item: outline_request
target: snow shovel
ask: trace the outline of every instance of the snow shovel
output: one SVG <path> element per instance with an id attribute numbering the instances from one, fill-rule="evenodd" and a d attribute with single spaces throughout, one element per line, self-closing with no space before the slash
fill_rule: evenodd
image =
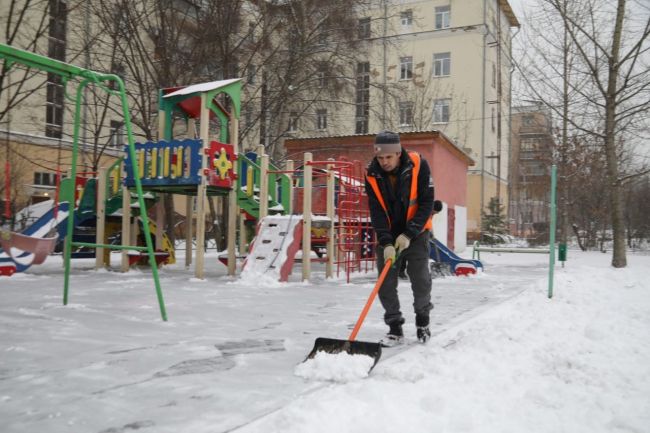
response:
<path id="1" fill-rule="evenodd" d="M 324 352 L 334 354 L 345 352 L 351 355 L 367 355 L 375 360 L 370 370 L 375 366 L 381 356 L 381 347 L 380 343 L 356 341 L 356 337 L 377 294 L 392 264 L 392 260 L 388 259 L 385 263 L 384 267 L 348 339 L 346 340 L 320 337 L 316 339 L 314 347 L 305 360 L 312 359 L 319 352 Z"/>

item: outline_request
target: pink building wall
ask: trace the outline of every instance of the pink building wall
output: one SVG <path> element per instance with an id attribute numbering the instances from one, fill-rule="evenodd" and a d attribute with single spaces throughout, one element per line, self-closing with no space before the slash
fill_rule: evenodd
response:
<path id="1" fill-rule="evenodd" d="M 436 131 L 408 132 L 400 134 L 400 139 L 403 147 L 408 150 L 419 152 L 429 162 L 434 182 L 436 199 L 443 201 L 451 208 L 458 206 L 466 207 L 467 199 L 467 171 L 469 166 L 474 164 L 473 160 L 459 149 L 442 134 Z M 312 152 L 314 160 L 326 160 L 330 158 L 338 159 L 345 157 L 350 160 L 359 160 L 366 164 L 371 160 L 374 155 L 373 147 L 374 135 L 354 135 L 350 136 L 291 139 L 284 141 L 288 159 L 294 159 L 299 166 L 305 152 Z"/>

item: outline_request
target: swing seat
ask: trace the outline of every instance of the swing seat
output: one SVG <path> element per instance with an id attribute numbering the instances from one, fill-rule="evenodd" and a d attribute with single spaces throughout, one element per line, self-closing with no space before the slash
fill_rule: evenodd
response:
<path id="1" fill-rule="evenodd" d="M 136 252 L 131 252 L 127 253 L 129 266 L 138 265 L 142 265 L 144 266 L 149 265 L 149 260 L 148 253 L 144 251 L 138 251 Z M 157 266 L 159 267 L 164 264 L 167 264 L 169 260 L 170 254 L 165 251 L 160 251 L 158 250 L 154 252 L 154 256 Z"/>
<path id="2" fill-rule="evenodd" d="M 19 264 L 27 266 L 42 264 L 50 254 L 54 251 L 58 238 L 58 233 L 54 237 L 44 238 L 39 238 L 3 230 L 0 233 L 0 246 L 5 253 L 10 256 L 13 261 Z M 18 257 L 26 252 L 30 253 L 31 257 Z"/>

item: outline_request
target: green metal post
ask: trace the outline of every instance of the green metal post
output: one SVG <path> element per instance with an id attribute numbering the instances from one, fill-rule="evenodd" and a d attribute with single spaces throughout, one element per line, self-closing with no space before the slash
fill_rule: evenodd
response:
<path id="1" fill-rule="evenodd" d="M 149 259 L 149 263 L 152 270 L 161 316 L 163 321 L 167 321 L 167 316 L 162 292 L 159 279 L 157 264 L 155 258 L 153 245 L 149 228 L 149 220 L 147 215 L 141 182 L 139 176 L 135 175 L 137 166 L 136 161 L 137 161 L 131 124 L 130 114 L 128 108 L 128 104 L 123 81 L 120 77 L 113 75 L 112 77 L 118 83 L 122 106 L 123 114 L 128 140 L 129 155 L 133 165 L 135 185 L 138 197 L 138 201 L 144 230 L 143 229 Z"/>
<path id="2" fill-rule="evenodd" d="M 75 111 L 73 135 L 73 144 L 71 162 L 71 168 L 72 190 L 71 199 L 68 208 L 67 230 L 64 245 L 64 264 L 65 268 L 64 275 L 64 285 L 63 304 L 67 305 L 68 301 L 69 285 L 71 262 L 70 264 L 71 256 L 72 241 L 74 230 L 74 220 L 75 200 L 76 190 L 74 186 L 76 177 L 79 133 L 80 128 L 81 108 L 81 102 L 84 89 L 90 81 L 90 79 L 85 79 L 78 85 L 75 102 Z"/>
<path id="3" fill-rule="evenodd" d="M 548 294 L 548 299 L 552 298 L 553 294 L 554 269 L 555 261 L 555 242 L 556 220 L 556 196 L 557 174 L 557 166 L 552 164 L 551 171 L 551 183 L 550 216 L 550 225 L 549 248 L 549 271 Z"/>
<path id="4" fill-rule="evenodd" d="M 127 131 L 130 158 L 135 164 L 136 158 L 130 118 L 125 90 L 124 82 L 117 75 L 98 73 L 43 56 L 0 43 L 0 58 L 5 59 L 5 68 L 10 68 L 13 63 L 21 63 L 31 68 L 56 74 L 60 76 L 66 82 L 75 77 L 83 78 L 78 86 L 75 101 L 75 113 L 73 133 L 73 144 L 72 148 L 70 190 L 68 195 L 69 205 L 69 213 L 67 223 L 67 235 L 64 241 L 64 262 L 65 266 L 63 304 L 67 306 L 69 289 L 71 252 L 72 246 L 77 244 L 72 241 L 74 226 L 75 191 L 74 184 L 77 172 L 77 162 L 81 112 L 81 104 L 84 88 L 91 82 L 111 94 L 116 94 L 104 85 L 102 81 L 111 80 L 118 83 L 124 118 Z M 144 230 L 146 246 L 158 297 L 162 319 L 166 322 L 167 318 L 156 265 L 153 246 L 149 230 Z M 145 209 L 142 187 L 138 176 L 134 176 L 139 200 L 140 209 Z M 94 247 L 115 248 L 115 246 L 87 243 L 86 246 Z M 148 228 L 149 222 L 145 211 L 142 216 L 144 226 Z M 136 247 L 131 249 L 141 249 Z"/>

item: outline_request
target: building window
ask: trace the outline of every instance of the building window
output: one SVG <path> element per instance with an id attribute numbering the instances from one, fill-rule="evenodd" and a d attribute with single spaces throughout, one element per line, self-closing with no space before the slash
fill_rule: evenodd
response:
<path id="1" fill-rule="evenodd" d="M 496 66 L 493 62 L 492 67 L 492 82 L 491 84 L 494 89 L 496 86 Z"/>
<path id="2" fill-rule="evenodd" d="M 327 70 L 327 64 L 325 63 L 320 63 L 318 66 L 317 73 L 316 71 L 318 86 L 319 88 L 323 88 L 327 87 L 328 83 Z"/>
<path id="3" fill-rule="evenodd" d="M 52 172 L 34 172 L 34 185 L 45 186 L 56 186 L 56 173 Z"/>
<path id="4" fill-rule="evenodd" d="M 413 15 L 412 10 L 405 10 L 407 11 L 402 11 L 400 14 L 401 24 L 402 28 L 406 30 L 410 30 L 413 20 Z"/>
<path id="5" fill-rule="evenodd" d="M 256 82 L 256 75 L 257 71 L 256 70 L 256 66 L 252 64 L 248 66 L 247 73 L 247 84 L 255 84 Z"/>
<path id="6" fill-rule="evenodd" d="M 522 121 L 523 125 L 528 126 L 534 126 L 535 124 L 535 119 L 533 115 L 525 115 L 523 116 L 522 117 Z"/>
<path id="7" fill-rule="evenodd" d="M 434 54 L 433 63 L 433 75 L 437 77 L 448 76 L 450 75 L 450 66 L 451 60 L 450 51 L 445 53 L 438 53 Z"/>
<path id="8" fill-rule="evenodd" d="M 289 114 L 288 128 L 288 132 L 294 132 L 298 131 L 298 113 L 295 111 L 291 111 Z"/>
<path id="9" fill-rule="evenodd" d="M 400 80 L 411 80 L 413 75 L 413 62 L 412 57 L 400 57 Z"/>
<path id="10" fill-rule="evenodd" d="M 358 20 L 358 38 L 361 39 L 366 39 L 370 38 L 371 34 L 371 23 L 370 18 L 363 18 Z"/>
<path id="11" fill-rule="evenodd" d="M 327 129 L 327 110 L 325 109 L 320 109 L 316 111 L 316 116 L 317 130 L 323 130 Z"/>
<path id="12" fill-rule="evenodd" d="M 523 138 L 521 141 L 520 146 L 522 151 L 530 151 L 539 150 L 541 147 L 542 141 L 541 139 L 536 137 L 531 137 L 533 138 Z"/>
<path id="13" fill-rule="evenodd" d="M 493 107 L 492 106 L 491 113 L 491 126 L 492 132 L 495 132 L 496 130 L 495 122 L 496 114 L 495 115 L 496 109 Z"/>
<path id="14" fill-rule="evenodd" d="M 124 137 L 124 126 L 123 122 L 111 120 L 110 123 L 110 142 L 109 140 L 111 146 L 116 147 L 122 146 L 125 144 Z"/>
<path id="15" fill-rule="evenodd" d="M 450 27 L 450 6 L 449 5 L 445 6 L 435 7 L 435 29 L 445 29 Z"/>
<path id="16" fill-rule="evenodd" d="M 227 77 L 225 77 L 229 79 L 234 78 L 238 78 L 239 76 L 239 66 L 236 60 L 232 60 L 230 64 L 228 65 L 227 70 Z"/>
<path id="17" fill-rule="evenodd" d="M 448 123 L 450 116 L 450 99 L 434 99 L 433 114 L 433 123 Z"/>
<path id="18" fill-rule="evenodd" d="M 318 31 L 317 38 L 317 45 L 323 46 L 327 46 L 329 42 L 329 35 L 331 28 L 331 23 L 330 23 L 326 20 L 321 23 L 319 30 L 318 28 L 317 31 Z"/>
<path id="19" fill-rule="evenodd" d="M 368 133 L 369 110 L 370 68 L 369 62 L 361 62 L 357 64 L 356 83 L 355 87 L 356 97 L 355 106 L 356 110 L 355 125 L 355 133 L 360 134 L 364 134 Z"/>
<path id="20" fill-rule="evenodd" d="M 54 59 L 64 61 L 66 60 L 66 44 L 67 12 L 67 7 L 65 1 L 59 0 L 49 0 L 49 21 L 48 56 Z"/>
<path id="21" fill-rule="evenodd" d="M 255 22 L 249 22 L 248 25 L 248 32 L 245 38 L 249 43 L 253 44 L 256 42 L 255 35 L 256 26 Z"/>
<path id="22" fill-rule="evenodd" d="M 45 134 L 47 137 L 58 138 L 62 137 L 63 116 L 64 108 L 64 89 L 61 77 L 52 73 L 48 73 L 48 78 L 46 86 L 46 90 L 47 94 L 46 99 L 46 125 Z"/>
<path id="23" fill-rule="evenodd" d="M 318 35 L 317 45 L 322 46 L 327 46 L 328 42 L 328 34 L 326 30 L 322 30 Z"/>
<path id="24" fill-rule="evenodd" d="M 60 76 L 49 72 L 47 76 L 46 93 L 46 118 L 45 135 L 54 138 L 61 138 L 62 134 L 64 103 L 64 91 L 63 82 Z M 66 60 L 66 38 L 67 16 L 67 7 L 65 2 L 60 0 L 49 0 L 49 21 L 48 56 L 54 59 L 64 61 Z"/>
<path id="25" fill-rule="evenodd" d="M 116 75 L 124 81 L 126 77 L 126 71 L 124 65 L 118 62 L 113 62 L 111 65 L 111 73 Z M 108 83 L 108 87 L 113 90 L 120 89 L 116 81 L 110 80 Z"/>
<path id="26" fill-rule="evenodd" d="M 253 107 L 251 103 L 250 102 L 245 105 L 244 112 L 244 124 L 246 128 L 250 128 L 252 126 L 253 122 Z"/>
<path id="27" fill-rule="evenodd" d="M 406 102 L 399 102 L 399 122 L 400 126 L 413 126 L 413 102 L 408 101 Z"/>

